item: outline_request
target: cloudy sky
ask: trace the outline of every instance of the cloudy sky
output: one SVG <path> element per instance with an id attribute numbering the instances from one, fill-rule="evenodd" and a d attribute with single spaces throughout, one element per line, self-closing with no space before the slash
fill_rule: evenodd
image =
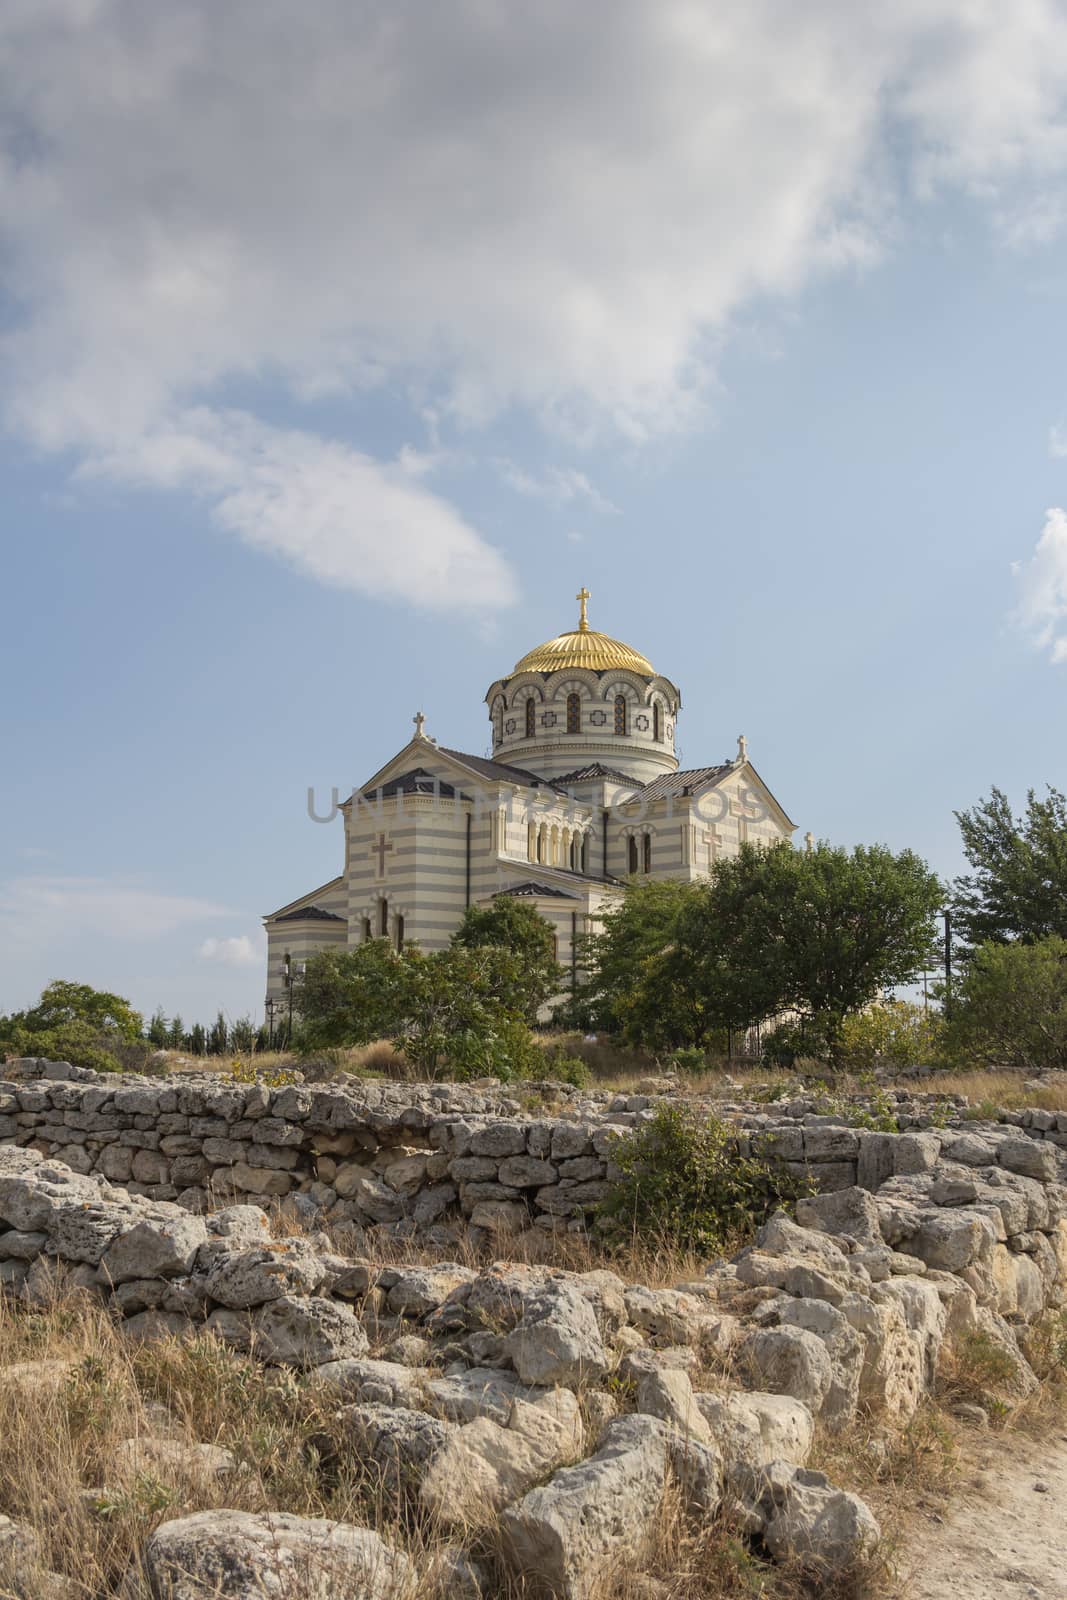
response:
<path id="1" fill-rule="evenodd" d="M 1027 787 L 1067 782 L 1067 14 L 1059 0 L 809 0 L 314 0 L 7 0 L 0 10 L 0 764 L 0 1011 L 27 1003 L 51 976 L 84 979 L 191 1018 L 259 1009 L 263 988 L 259 916 L 339 870 L 340 831 L 308 821 L 305 791 L 361 781 L 406 740 L 417 708 L 444 743 L 485 751 L 484 688 L 532 644 L 574 624 L 574 590 L 589 585 L 592 623 L 635 644 L 683 688 L 682 761 L 697 766 L 732 753 L 738 732 L 803 833 L 918 848 L 945 874 L 959 867 L 953 812 L 999 784 L 1021 802 Z"/>

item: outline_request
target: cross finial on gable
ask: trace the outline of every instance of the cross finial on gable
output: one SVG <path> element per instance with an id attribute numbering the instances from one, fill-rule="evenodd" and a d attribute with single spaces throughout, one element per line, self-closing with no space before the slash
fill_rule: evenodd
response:
<path id="1" fill-rule="evenodd" d="M 738 737 L 738 747 L 735 765 L 742 765 L 748 760 L 747 737 L 743 734 Z"/>
<path id="2" fill-rule="evenodd" d="M 416 730 L 416 738 L 425 738 L 424 730 L 424 726 L 426 719 L 420 709 L 413 718 Z"/>
<path id="3" fill-rule="evenodd" d="M 589 627 L 587 613 L 587 604 L 588 600 L 591 596 L 587 588 L 583 585 L 575 597 L 580 602 L 581 612 L 580 610 L 579 631 L 589 631 Z"/>

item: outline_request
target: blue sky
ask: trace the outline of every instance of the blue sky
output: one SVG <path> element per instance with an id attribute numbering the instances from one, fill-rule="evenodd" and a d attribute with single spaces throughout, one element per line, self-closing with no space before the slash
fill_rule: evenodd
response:
<path id="1" fill-rule="evenodd" d="M 576 588 L 588 584 L 592 624 L 635 644 L 682 687 L 682 762 L 721 760 L 744 731 L 756 766 L 804 833 L 917 848 L 946 876 L 960 869 L 954 811 L 1001 785 L 1021 804 L 1028 786 L 1067 785 L 1064 715 L 1067 630 L 1067 18 L 1041 0 L 1010 8 L 936 0 L 912 7 L 657 4 L 355 4 L 201 4 L 147 10 L 124 0 L 15 0 L 0 19 L 0 506 L 4 537 L 0 642 L 0 1011 L 27 1004 L 52 976 L 86 980 L 191 1019 L 261 1010 L 260 916 L 339 870 L 341 832 L 307 820 L 305 791 L 362 781 L 407 740 L 416 708 L 443 742 L 481 753 L 489 736 L 482 694 L 528 647 L 574 623 Z"/>

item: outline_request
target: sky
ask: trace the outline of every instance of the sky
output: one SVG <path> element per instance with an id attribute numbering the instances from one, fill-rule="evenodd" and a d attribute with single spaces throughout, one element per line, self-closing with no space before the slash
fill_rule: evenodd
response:
<path id="1" fill-rule="evenodd" d="M 1058 0 L 808 0 L 541 0 L 226 0 L 4 0 L 0 34 L 0 1013 L 29 1004 L 52 977 L 88 982 L 191 1020 L 263 1013 L 262 916 L 340 871 L 341 827 L 310 821 L 306 796 L 362 782 L 407 741 L 417 709 L 443 744 L 487 752 L 486 688 L 534 644 L 576 624 L 576 589 L 589 586 L 591 624 L 636 646 L 682 689 L 678 748 L 686 767 L 731 757 L 738 738 L 803 835 L 916 849 L 946 878 L 962 869 L 954 813 L 1001 786 L 1014 801 L 1067 779 L 1067 12 Z"/>

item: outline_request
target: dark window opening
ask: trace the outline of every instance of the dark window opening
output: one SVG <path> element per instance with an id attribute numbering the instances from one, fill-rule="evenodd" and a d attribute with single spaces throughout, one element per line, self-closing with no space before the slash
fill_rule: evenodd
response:
<path id="1" fill-rule="evenodd" d="M 631 835 L 628 840 L 628 871 L 631 876 L 638 872 L 639 864 L 639 860 L 638 847 L 636 837 Z"/>
<path id="2" fill-rule="evenodd" d="M 531 739 L 535 737 L 535 724 L 536 708 L 534 699 L 532 697 L 526 700 L 525 711 L 525 737 Z"/>
<path id="3" fill-rule="evenodd" d="M 627 734 L 627 703 L 625 695 L 616 695 L 614 703 L 614 731 L 616 735 L 623 736 Z"/>
<path id="4" fill-rule="evenodd" d="M 568 734 L 578 734 L 581 730 L 581 696 L 577 693 L 571 693 L 567 695 L 566 714 L 566 728 Z"/>

